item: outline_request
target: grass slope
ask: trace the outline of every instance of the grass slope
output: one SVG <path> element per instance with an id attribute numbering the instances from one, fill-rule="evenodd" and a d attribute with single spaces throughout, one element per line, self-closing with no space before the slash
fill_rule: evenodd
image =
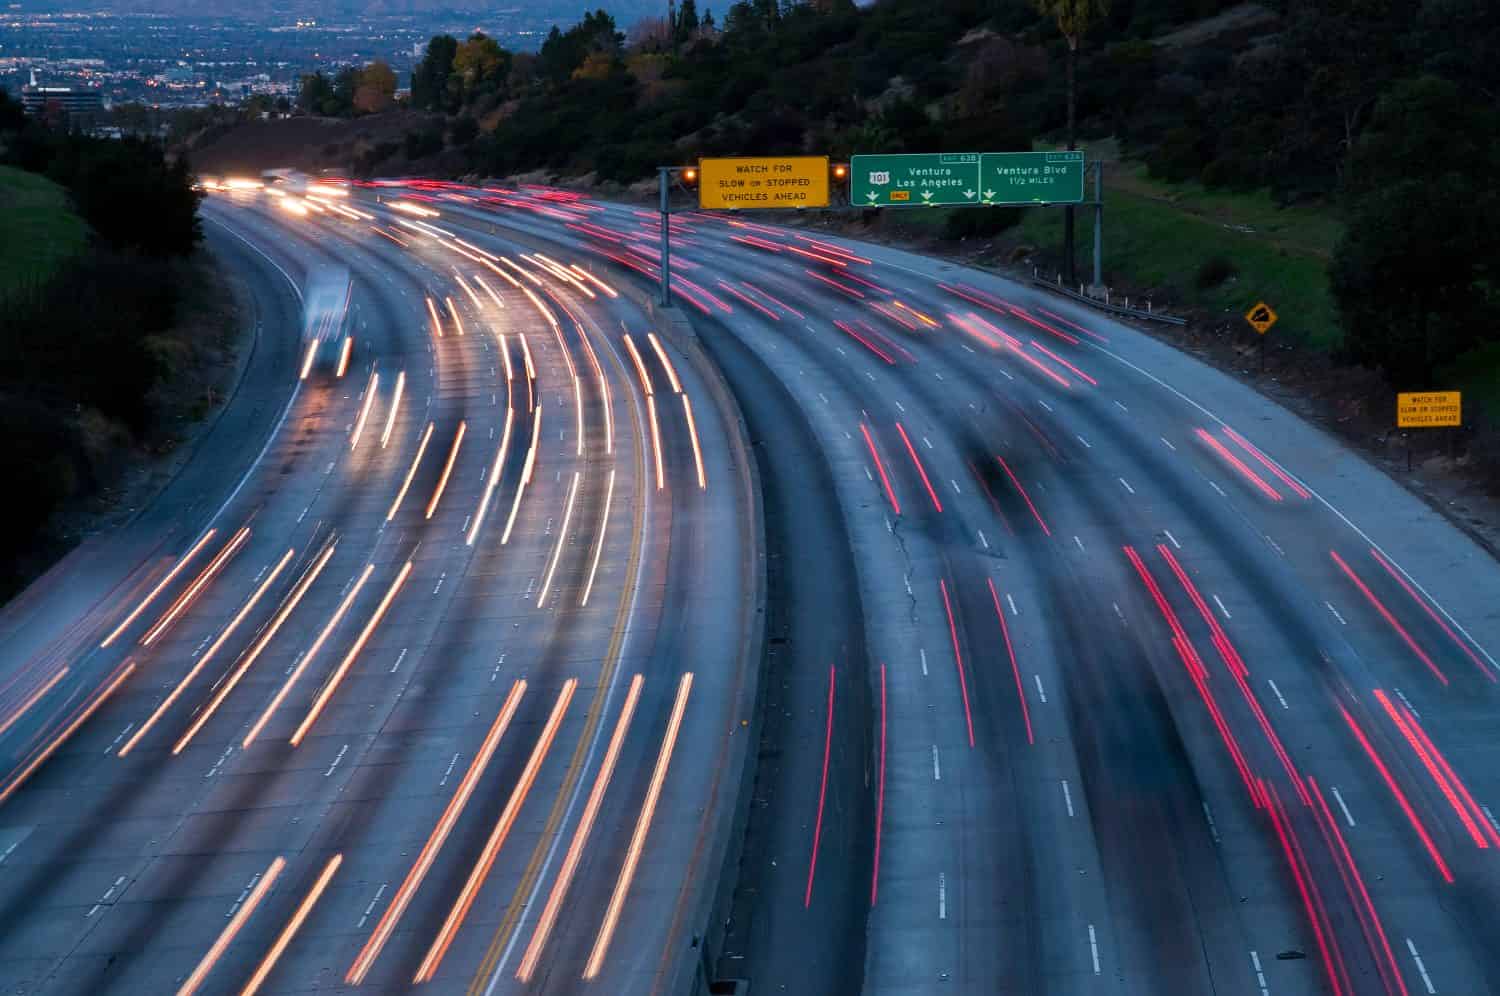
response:
<path id="1" fill-rule="evenodd" d="M 0 210 L 6 222 L 0 226 L 0 298 L 18 284 L 42 281 L 63 261 L 83 250 L 87 237 L 87 226 L 70 208 L 65 190 L 43 176 L 0 165 Z"/>

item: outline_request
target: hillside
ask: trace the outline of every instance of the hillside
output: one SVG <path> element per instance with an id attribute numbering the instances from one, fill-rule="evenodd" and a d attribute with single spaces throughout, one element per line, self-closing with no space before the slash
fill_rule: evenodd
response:
<path id="1" fill-rule="evenodd" d="M 20 284 L 44 282 L 61 263 L 80 253 L 86 245 L 87 231 L 85 223 L 70 207 L 65 190 L 47 178 L 7 166 L 0 166 L 0 212 L 7 220 L 0 228 L 0 299 Z"/>

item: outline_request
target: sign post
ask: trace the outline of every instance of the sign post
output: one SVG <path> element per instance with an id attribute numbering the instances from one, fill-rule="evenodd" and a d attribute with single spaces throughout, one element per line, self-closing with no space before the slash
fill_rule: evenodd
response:
<path id="1" fill-rule="evenodd" d="M 1265 368 L 1265 333 L 1278 321 L 1278 316 L 1270 306 L 1261 300 L 1244 314 L 1245 319 L 1260 337 L 1259 346 L 1259 360 L 1261 373 Z"/>
<path id="2" fill-rule="evenodd" d="M 782 208 L 823 208 L 829 206 L 829 160 L 827 156 L 705 158 L 699 161 L 699 205 L 701 209 L 720 210 Z"/>

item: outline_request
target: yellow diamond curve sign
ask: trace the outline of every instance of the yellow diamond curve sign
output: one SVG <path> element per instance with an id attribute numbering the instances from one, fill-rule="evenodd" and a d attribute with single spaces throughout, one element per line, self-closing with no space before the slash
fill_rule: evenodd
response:
<path id="1" fill-rule="evenodd" d="M 781 157 L 702 158 L 699 163 L 699 208 L 726 210 L 746 209 L 827 207 L 829 203 L 829 159 L 825 156 L 789 156 Z"/>
<path id="2" fill-rule="evenodd" d="M 1398 392 L 1397 401 L 1398 428 L 1461 426 L 1461 391 L 1442 391 L 1438 392 Z"/>
<path id="3" fill-rule="evenodd" d="M 1252 307 L 1244 316 L 1246 320 L 1255 330 L 1259 334 L 1264 334 L 1278 321 L 1278 316 L 1270 306 L 1262 300 Z"/>

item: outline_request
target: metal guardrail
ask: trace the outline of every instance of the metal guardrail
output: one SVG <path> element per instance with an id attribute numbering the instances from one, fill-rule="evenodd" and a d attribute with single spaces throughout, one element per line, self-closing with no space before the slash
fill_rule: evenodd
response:
<path id="1" fill-rule="evenodd" d="M 1094 308 L 1114 314 L 1179 326 L 1187 326 L 1187 319 L 1154 311 L 1148 306 L 1147 310 L 1114 304 L 1070 289 L 1057 282 L 1050 281 L 1035 273 L 1029 279 L 1033 285 Z"/>

